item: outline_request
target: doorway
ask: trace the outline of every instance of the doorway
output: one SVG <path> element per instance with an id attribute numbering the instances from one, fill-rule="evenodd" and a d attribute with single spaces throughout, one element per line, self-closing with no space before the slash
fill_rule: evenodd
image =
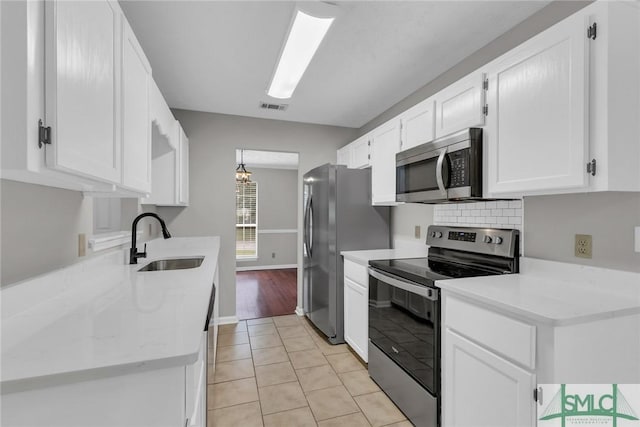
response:
<path id="1" fill-rule="evenodd" d="M 297 258 L 298 172 L 298 153 L 247 149 L 238 148 L 236 152 L 236 311 L 238 319 L 242 320 L 293 314 L 297 304 Z"/>

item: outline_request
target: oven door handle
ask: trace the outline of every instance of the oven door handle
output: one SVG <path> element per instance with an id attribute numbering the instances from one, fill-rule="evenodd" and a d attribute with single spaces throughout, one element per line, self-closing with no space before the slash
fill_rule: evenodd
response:
<path id="1" fill-rule="evenodd" d="M 443 168 L 444 161 L 447 151 L 447 147 L 443 147 L 441 151 L 438 158 L 436 166 L 436 178 L 438 187 L 443 196 L 446 197 L 447 195 L 447 190 L 444 185 Z"/>
<path id="2" fill-rule="evenodd" d="M 391 286 L 402 289 L 408 292 L 419 295 L 432 301 L 438 301 L 438 290 L 429 287 L 417 285 L 407 280 L 382 273 L 372 268 L 368 268 L 369 275 Z"/>

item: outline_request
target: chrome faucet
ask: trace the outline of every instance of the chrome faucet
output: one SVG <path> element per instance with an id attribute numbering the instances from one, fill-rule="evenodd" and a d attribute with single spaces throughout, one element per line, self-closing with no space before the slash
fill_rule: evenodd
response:
<path id="1" fill-rule="evenodd" d="M 145 244 L 143 252 L 138 252 L 136 247 L 137 233 L 137 225 L 140 219 L 147 217 L 152 217 L 157 219 L 160 223 L 162 231 L 163 237 L 166 239 L 170 238 L 171 236 L 169 232 L 163 219 L 159 217 L 156 213 L 149 212 L 138 215 L 134 220 L 132 226 L 132 236 L 131 240 L 132 246 L 130 249 L 130 264 L 137 264 L 137 258 L 145 258 L 147 254 L 146 251 L 146 242 Z"/>

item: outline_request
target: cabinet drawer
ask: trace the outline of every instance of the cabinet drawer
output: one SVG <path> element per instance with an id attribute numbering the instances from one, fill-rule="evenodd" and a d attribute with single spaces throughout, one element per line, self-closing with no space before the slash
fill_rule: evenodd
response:
<path id="1" fill-rule="evenodd" d="M 344 276 L 352 280 L 361 286 L 368 287 L 368 270 L 366 266 L 357 263 L 349 260 L 344 259 Z"/>
<path id="2" fill-rule="evenodd" d="M 470 338 L 484 346 L 497 352 L 530 369 L 535 369 L 535 349 L 536 327 L 511 318 L 448 296 L 446 296 L 444 310 L 445 326 Z"/>

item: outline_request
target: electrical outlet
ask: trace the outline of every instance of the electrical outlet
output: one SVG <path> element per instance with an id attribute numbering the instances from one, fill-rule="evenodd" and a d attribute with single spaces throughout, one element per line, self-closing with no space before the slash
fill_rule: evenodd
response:
<path id="1" fill-rule="evenodd" d="M 272 258 L 274 258 L 275 260 L 276 254 L 275 252 L 274 252 L 272 252 Z"/>
<path id="2" fill-rule="evenodd" d="M 575 256 L 582 258 L 592 258 L 592 235 L 580 234 L 575 234 Z"/>
<path id="3" fill-rule="evenodd" d="M 84 233 L 80 233 L 79 235 L 78 233 L 78 257 L 84 257 L 86 254 L 86 236 Z"/>
<path id="4" fill-rule="evenodd" d="M 418 225 L 416 225 L 414 229 L 414 236 L 416 239 L 420 239 L 421 235 L 421 227 Z"/>

